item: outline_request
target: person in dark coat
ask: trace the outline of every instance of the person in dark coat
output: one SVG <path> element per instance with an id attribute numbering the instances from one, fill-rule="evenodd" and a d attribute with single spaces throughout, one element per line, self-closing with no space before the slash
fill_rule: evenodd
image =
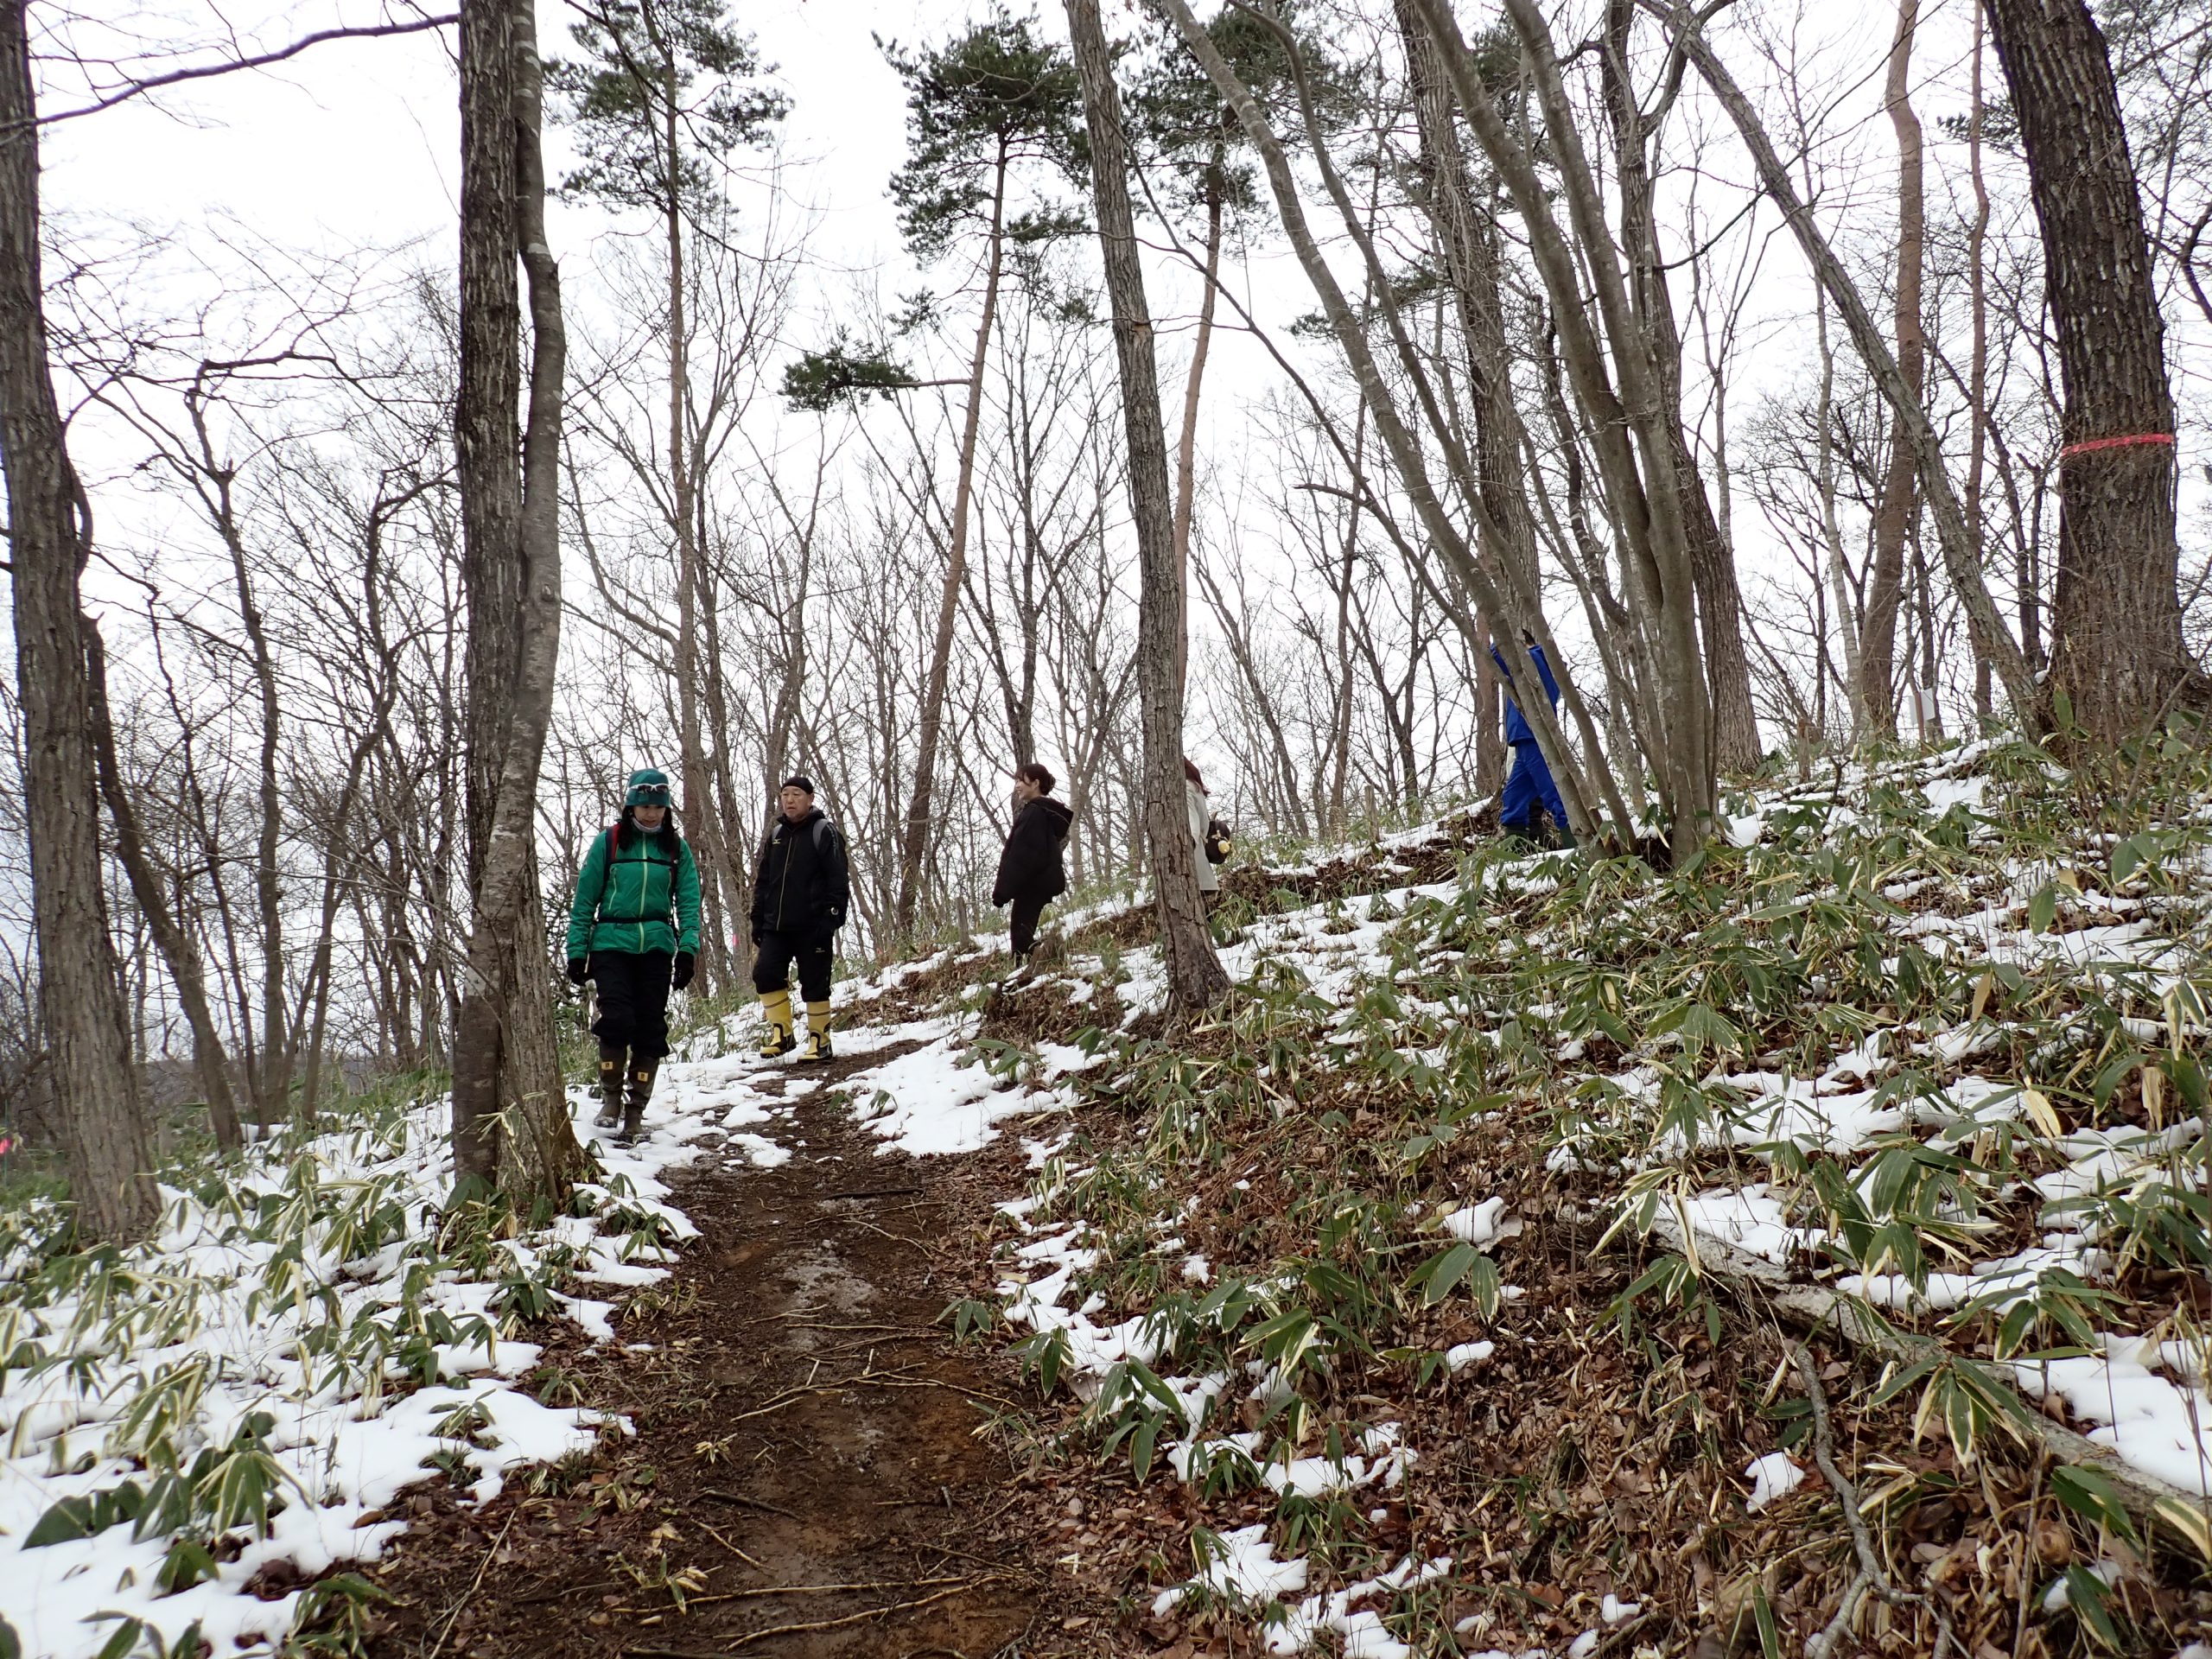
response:
<path id="1" fill-rule="evenodd" d="M 1050 795 L 1057 779 L 1043 765 L 1031 760 L 1019 766 L 1014 774 L 1015 810 L 991 895 L 994 907 L 1010 905 L 1011 947 L 1018 972 L 1025 967 L 1035 943 L 1038 925 L 1045 906 L 1068 889 L 1062 851 L 1071 823 L 1071 810 Z"/>
<path id="2" fill-rule="evenodd" d="M 1566 810 L 1554 781 L 1526 718 L 1508 691 L 1505 734 L 1515 756 L 1500 801 L 1500 826 L 1503 832 L 1532 840 L 1539 839 L 1535 817 L 1540 808 L 1548 811 L 1559 837 L 1572 839 Z M 1535 663 L 1548 700 L 1555 709 L 1561 694 L 1542 648 L 1534 643 L 1533 636 L 1523 630 L 1523 641 Z M 1507 670 L 1505 661 L 1494 644 L 1491 653 L 1503 673 Z"/>
<path id="3" fill-rule="evenodd" d="M 594 840 L 578 874 L 567 938 L 568 977 L 577 985 L 591 979 L 596 988 L 600 1085 L 603 1103 L 595 1125 L 605 1129 L 620 1123 L 620 1143 L 637 1141 L 661 1059 L 669 1052 L 667 1011 L 669 993 L 683 989 L 692 977 L 701 926 L 700 883 L 692 850 L 674 828 L 669 779 L 663 772 L 647 767 L 632 774 L 621 818 Z"/>
<path id="4" fill-rule="evenodd" d="M 779 815 L 761 848 L 757 864 L 751 918 L 756 949 L 753 980 L 769 1028 L 761 1051 L 763 1058 L 778 1058 L 798 1048 L 789 977 L 795 961 L 807 1012 L 808 1034 L 803 1060 L 821 1061 L 832 1058 L 829 1032 L 835 934 L 846 920 L 849 899 L 849 874 L 845 841 L 837 828 L 815 804 L 812 781 L 802 774 L 787 779 L 779 792 Z"/>

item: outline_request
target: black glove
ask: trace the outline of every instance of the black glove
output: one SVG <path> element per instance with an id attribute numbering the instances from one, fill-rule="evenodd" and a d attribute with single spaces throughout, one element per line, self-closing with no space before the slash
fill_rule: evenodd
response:
<path id="1" fill-rule="evenodd" d="M 675 955 L 671 980 L 671 990 L 683 991 L 692 980 L 695 971 L 695 957 L 693 952 L 678 950 Z"/>
<path id="2" fill-rule="evenodd" d="M 582 986 L 589 976 L 588 959 L 583 957 L 571 957 L 567 960 L 566 969 L 567 976 L 570 982 L 578 986 Z"/>

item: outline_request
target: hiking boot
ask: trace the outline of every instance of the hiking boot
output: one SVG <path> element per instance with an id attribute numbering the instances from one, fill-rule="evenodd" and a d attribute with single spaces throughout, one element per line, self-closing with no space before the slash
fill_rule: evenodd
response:
<path id="1" fill-rule="evenodd" d="M 767 1029 L 767 1034 L 759 1052 L 763 1059 L 778 1059 L 798 1048 L 791 995 L 786 987 L 760 993 L 760 1002 Z"/>
<path id="2" fill-rule="evenodd" d="M 643 1115 L 651 1098 L 660 1061 L 657 1058 L 636 1061 L 629 1070 L 627 1091 L 622 1105 L 622 1128 L 617 1138 L 618 1145 L 632 1145 L 641 1137 Z"/>
<path id="3" fill-rule="evenodd" d="M 810 1030 L 801 1059 L 806 1062 L 822 1062 L 833 1058 L 833 1051 L 829 1032 L 824 1028 Z"/>
<path id="4" fill-rule="evenodd" d="M 598 1087 L 603 1103 L 594 1121 L 594 1127 L 603 1129 L 614 1128 L 620 1122 L 623 1090 L 623 1071 L 626 1055 L 625 1050 L 603 1047 L 600 1051 Z"/>

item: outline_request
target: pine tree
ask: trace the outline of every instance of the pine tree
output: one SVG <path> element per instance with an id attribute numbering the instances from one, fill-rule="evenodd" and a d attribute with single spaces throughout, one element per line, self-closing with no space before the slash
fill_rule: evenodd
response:
<path id="1" fill-rule="evenodd" d="M 909 158 L 889 185 L 908 250 L 918 262 L 930 265 L 971 251 L 981 262 L 982 300 L 969 365 L 946 565 L 918 723 L 916 766 L 904 830 L 893 931 L 902 938 L 913 931 L 933 822 L 936 772 L 959 600 L 963 586 L 985 372 L 1009 254 L 1077 232 L 1083 219 L 1046 195 L 1040 203 L 1017 207 L 1016 191 L 1027 175 L 1042 181 L 1086 176 L 1089 160 L 1076 73 L 1065 52 L 1042 37 L 1033 21 L 1001 11 L 940 47 L 912 50 L 878 41 L 907 90 Z M 842 342 L 791 365 L 785 392 L 796 406 L 819 409 L 873 391 L 886 393 L 923 383 L 879 351 L 852 352 Z"/>
<path id="2" fill-rule="evenodd" d="M 580 57 L 547 64 L 546 75 L 582 160 L 561 184 L 566 197 L 649 213 L 660 221 L 667 264 L 666 335 L 669 344 L 668 512 L 677 553 L 677 622 L 675 671 L 685 826 L 697 849 L 708 918 L 702 931 L 702 989 L 710 989 L 725 969 L 716 944 L 728 932 L 716 920 L 743 915 L 741 866 L 729 841 L 736 827 L 721 823 L 707 762 L 700 708 L 699 608 L 704 588 L 702 471 L 707 447 L 692 405 L 689 367 L 690 328 L 685 234 L 700 232 L 726 203 L 721 169 L 733 152 L 763 141 L 786 111 L 786 99 L 756 79 L 763 71 L 751 39 L 728 22 L 721 0 L 620 0 L 589 13 L 570 30 Z"/>

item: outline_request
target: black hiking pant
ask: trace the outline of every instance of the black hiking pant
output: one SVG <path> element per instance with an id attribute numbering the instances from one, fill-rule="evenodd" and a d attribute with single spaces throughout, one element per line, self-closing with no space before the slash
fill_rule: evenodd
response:
<path id="1" fill-rule="evenodd" d="M 1011 950 L 1016 957 L 1026 957 L 1033 950 L 1042 911 L 1050 899 L 1041 896 L 1022 895 L 1012 899 L 1009 918 Z"/>
<path id="2" fill-rule="evenodd" d="M 804 999 L 809 1002 L 825 1001 L 830 997 L 834 950 L 835 929 L 822 927 L 804 931 L 770 931 L 757 934 L 753 979 L 756 991 L 766 993 L 788 988 L 792 967 L 795 962 Z"/>
<path id="3" fill-rule="evenodd" d="M 667 1013 L 673 957 L 665 952 L 635 953 L 602 950 L 591 953 L 588 966 L 596 990 L 597 1016 L 590 1028 L 605 1049 L 627 1048 L 633 1060 L 640 1063 L 657 1060 L 669 1053 Z"/>

